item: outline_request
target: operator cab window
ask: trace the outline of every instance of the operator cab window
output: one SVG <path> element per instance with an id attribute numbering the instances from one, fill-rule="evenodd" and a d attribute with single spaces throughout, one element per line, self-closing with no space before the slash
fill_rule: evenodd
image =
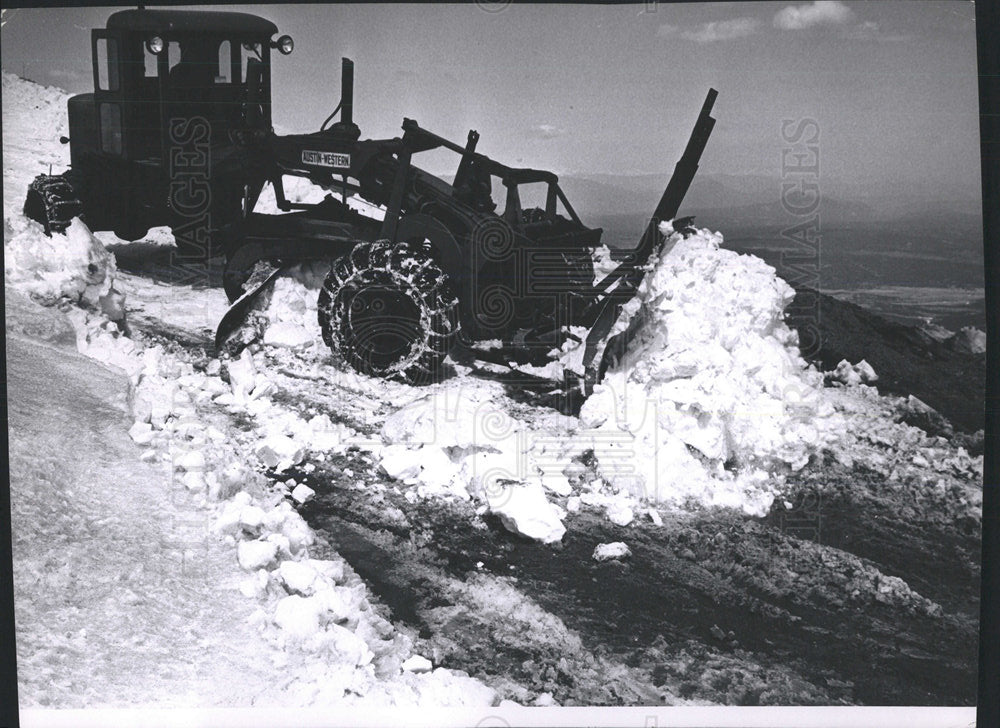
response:
<path id="1" fill-rule="evenodd" d="M 188 40 L 179 44 L 171 42 L 168 50 L 170 71 L 169 78 L 172 86 L 179 90 L 202 89 L 209 87 L 218 82 L 220 76 L 219 61 L 220 53 L 218 40 L 197 38 Z"/>
<path id="2" fill-rule="evenodd" d="M 144 64 L 144 78 L 156 78 L 158 75 L 158 56 L 150 51 L 144 42 L 143 44 Z"/>
<path id="3" fill-rule="evenodd" d="M 100 110 L 101 150 L 107 153 L 119 156 L 123 153 L 121 116 L 121 109 L 118 103 L 100 103 Z"/>
<path id="4" fill-rule="evenodd" d="M 231 44 L 229 40 L 224 40 L 219 44 L 218 57 L 218 66 L 215 78 L 215 83 L 220 84 L 230 84 L 232 81 L 232 71 L 233 69 Z"/>
<path id="5" fill-rule="evenodd" d="M 115 92 L 119 90 L 119 56 L 117 38 L 97 38 L 96 44 L 98 81 L 98 90 Z"/>
<path id="6" fill-rule="evenodd" d="M 260 43 L 247 43 L 245 42 L 241 44 L 240 53 L 240 82 L 245 84 L 247 79 L 247 70 L 251 59 L 257 60 L 263 62 Z"/>
<path id="7" fill-rule="evenodd" d="M 521 207 L 521 222 L 526 223 L 534 223 L 542 221 L 545 217 L 548 191 L 548 184 L 543 182 L 519 184 L 518 190 Z"/>
<path id="8" fill-rule="evenodd" d="M 179 43 L 176 41 L 169 41 L 167 50 L 168 66 L 168 76 L 180 61 L 181 56 Z"/>

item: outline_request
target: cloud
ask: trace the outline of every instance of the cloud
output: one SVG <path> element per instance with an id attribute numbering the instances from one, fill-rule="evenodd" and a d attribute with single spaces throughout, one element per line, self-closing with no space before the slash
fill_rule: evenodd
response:
<path id="1" fill-rule="evenodd" d="M 850 28 L 846 28 L 843 32 L 843 37 L 852 40 L 861 40 L 881 42 L 897 42 L 909 40 L 913 38 L 912 34 L 900 33 L 890 33 L 882 31 L 877 22 L 866 21 Z"/>
<path id="2" fill-rule="evenodd" d="M 853 11 L 838 0 L 815 0 L 814 3 L 796 6 L 788 6 L 777 12 L 774 18 L 775 27 L 786 30 L 799 30 L 825 24 L 838 25 L 850 22 L 854 16 Z"/>
<path id="3" fill-rule="evenodd" d="M 547 139 L 555 138 L 565 133 L 565 130 L 550 124 L 541 124 L 531 127 L 529 130 L 530 135 L 536 138 Z"/>
<path id="4" fill-rule="evenodd" d="M 760 20 L 748 17 L 741 17 L 728 20 L 707 22 L 690 29 L 683 29 L 665 23 L 659 27 L 657 34 L 661 37 L 666 37 L 677 35 L 684 39 L 699 43 L 705 43 L 728 40 L 748 36 L 754 34 L 760 26 Z"/>

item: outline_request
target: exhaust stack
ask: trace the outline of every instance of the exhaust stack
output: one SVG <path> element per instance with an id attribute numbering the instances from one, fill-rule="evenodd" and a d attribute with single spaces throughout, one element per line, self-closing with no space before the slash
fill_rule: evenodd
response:
<path id="1" fill-rule="evenodd" d="M 341 116 L 340 123 L 346 126 L 353 126 L 353 77 L 354 65 L 352 60 L 345 57 L 342 60 L 341 104 Z"/>
<path id="2" fill-rule="evenodd" d="M 320 131 L 329 133 L 345 143 L 356 142 L 360 136 L 360 129 L 353 123 L 353 75 L 354 65 L 351 59 L 344 57 L 342 61 L 341 100 L 337 107 L 321 126 Z M 340 119 L 327 129 L 327 125 L 337 114 L 339 109 Z"/>

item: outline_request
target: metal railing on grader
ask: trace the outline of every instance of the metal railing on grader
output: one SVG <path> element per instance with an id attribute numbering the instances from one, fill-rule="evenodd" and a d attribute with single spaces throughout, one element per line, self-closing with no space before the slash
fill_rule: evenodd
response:
<path id="1" fill-rule="evenodd" d="M 77 215 L 94 230 L 111 230 L 126 240 L 138 240 L 154 225 L 173 229 L 179 260 L 204 260 L 225 254 L 224 289 L 233 305 L 219 325 L 215 345 L 224 348 L 269 283 L 290 267 L 306 261 L 329 261 L 331 270 L 319 294 L 318 315 L 324 341 L 352 367 L 368 375 L 421 383 L 439 379 L 446 356 L 457 346 L 493 363 L 545 365 L 573 338 L 584 350 L 581 370 L 561 384 L 589 393 L 634 334 L 634 324 L 610 336 L 625 304 L 635 295 L 648 261 L 665 243 L 658 224 L 675 219 L 715 122 L 710 115 L 717 91 L 710 89 L 683 154 L 637 245 L 614 271 L 595 283 L 591 250 L 600 244 L 602 229 L 584 226 L 551 172 L 506 166 L 476 151 L 479 134 L 471 130 L 463 147 L 404 119 L 400 138 L 362 140 L 353 118 L 353 62 L 343 59 L 340 105 L 316 133 L 278 136 L 271 127 L 270 50 L 291 53 L 293 41 L 264 18 L 241 13 L 138 9 L 112 13 L 105 29 L 92 31 L 94 92 L 71 97 L 69 106 L 71 168 L 61 175 L 40 175 L 31 186 L 23 210 L 50 234 L 62 232 Z M 413 156 L 439 148 L 459 155 L 451 184 L 414 166 Z M 331 192 L 317 204 L 295 204 L 285 197 L 282 176 L 302 177 Z M 280 214 L 260 214 L 253 211 L 266 184 L 272 184 Z M 542 205 L 526 207 L 521 193 L 530 188 Z M 363 200 L 374 214 L 359 213 L 351 198 Z M 691 222 L 674 220 L 677 230 Z"/>

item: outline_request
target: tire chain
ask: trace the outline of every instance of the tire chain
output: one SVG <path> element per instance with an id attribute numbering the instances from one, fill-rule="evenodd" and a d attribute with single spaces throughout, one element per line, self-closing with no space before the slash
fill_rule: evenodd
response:
<path id="1" fill-rule="evenodd" d="M 395 379 L 410 384 L 425 384 L 436 380 L 443 360 L 450 350 L 459 329 L 457 318 L 457 299 L 451 289 L 448 277 L 433 260 L 431 246 L 426 243 L 401 242 L 394 244 L 384 241 L 360 242 L 347 254 L 336 260 L 320 291 L 318 305 L 318 317 L 324 342 L 355 368 L 369 375 Z M 343 314 L 336 311 L 345 303 L 337 295 L 347 284 L 375 280 L 396 285 L 416 303 L 421 313 L 421 328 L 425 337 L 409 354 L 383 371 L 373 371 L 358 354 L 352 354 L 345 329 Z M 341 320 L 341 325 L 333 326 L 334 316 Z"/>
<path id="2" fill-rule="evenodd" d="M 63 175 L 38 175 L 29 186 L 28 198 L 25 203 L 24 213 L 31 218 L 42 224 L 47 235 L 51 236 L 53 232 L 64 233 L 74 218 L 81 215 L 83 207 L 71 184 Z M 31 211 L 32 194 L 37 195 L 43 207 L 42 211 Z M 40 221 L 36 216 L 39 212 L 43 212 L 45 219 Z"/>

